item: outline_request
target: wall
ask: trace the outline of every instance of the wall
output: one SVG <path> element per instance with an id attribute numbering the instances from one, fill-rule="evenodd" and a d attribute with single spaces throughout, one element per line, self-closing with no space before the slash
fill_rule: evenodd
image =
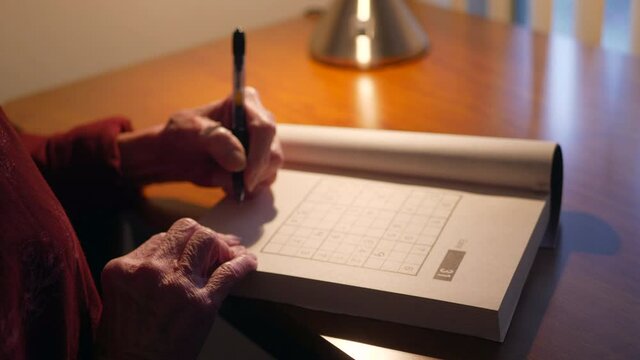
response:
<path id="1" fill-rule="evenodd" d="M 251 28 L 267 25 L 289 17 L 298 16 L 310 6 L 326 6 L 328 0 L 167 0 L 137 0 L 125 1 L 89 0 L 0 0 L 0 103 L 13 98 L 43 90 L 76 80 L 203 43 L 222 36 L 228 36 L 236 26 Z"/>

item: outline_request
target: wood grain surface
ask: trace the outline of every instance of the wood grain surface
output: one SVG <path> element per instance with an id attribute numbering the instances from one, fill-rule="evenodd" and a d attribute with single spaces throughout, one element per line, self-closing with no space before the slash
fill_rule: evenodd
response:
<path id="1" fill-rule="evenodd" d="M 308 46 L 315 19 L 302 17 L 247 33 L 247 83 L 258 89 L 265 104 L 280 122 L 391 129 L 555 140 L 561 144 L 566 162 L 560 244 L 555 250 L 540 250 L 524 290 L 504 345 L 473 338 L 361 319 L 324 314 L 274 304 L 273 309 L 301 321 L 313 331 L 430 356 L 452 358 L 640 358 L 640 110 L 640 58 L 583 45 L 568 37 L 539 35 L 526 29 L 424 5 L 412 5 L 429 36 L 433 46 L 427 56 L 418 60 L 367 72 L 327 66 L 310 60 Z M 28 131 L 47 133 L 65 130 L 76 124 L 114 114 L 129 116 L 137 128 L 164 122 L 172 112 L 226 96 L 231 91 L 231 60 L 229 39 L 225 39 L 4 104 L 10 118 Z M 188 184 L 152 185 L 145 190 L 155 208 L 161 208 L 166 220 L 157 215 L 160 224 L 184 215 L 197 217 L 222 196 L 219 190 L 198 188 Z"/>

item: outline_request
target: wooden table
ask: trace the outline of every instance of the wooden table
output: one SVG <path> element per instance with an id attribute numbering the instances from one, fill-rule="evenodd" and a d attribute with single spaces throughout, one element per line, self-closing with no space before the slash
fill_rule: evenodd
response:
<path id="1" fill-rule="evenodd" d="M 540 249 L 525 288 L 504 345 L 469 337 L 366 320 L 315 313 L 293 308 L 278 309 L 316 332 L 436 357 L 555 358 L 639 358 L 640 350 L 640 59 L 579 44 L 570 38 L 533 34 L 527 29 L 422 5 L 413 5 L 431 39 L 432 48 L 428 56 L 417 61 L 369 72 L 329 67 L 310 60 L 308 47 L 314 19 L 299 18 L 248 33 L 248 83 L 260 90 L 263 100 L 280 122 L 378 128 L 555 140 L 561 144 L 565 155 L 565 179 L 560 244 L 555 250 Z M 44 133 L 62 130 L 89 120 L 113 114 L 126 114 L 138 128 L 165 121 L 171 112 L 222 97 L 230 93 L 230 45 L 226 39 L 15 101 L 4 105 L 9 117 L 28 130 Z M 187 184 L 151 185 L 146 191 L 151 203 L 165 212 L 164 223 L 183 215 L 197 217 L 220 198 L 220 191 L 200 188 Z"/>

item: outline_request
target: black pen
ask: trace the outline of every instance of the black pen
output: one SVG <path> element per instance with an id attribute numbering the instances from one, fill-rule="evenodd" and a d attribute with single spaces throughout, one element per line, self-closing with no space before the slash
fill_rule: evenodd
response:
<path id="1" fill-rule="evenodd" d="M 232 120 L 232 133 L 239 139 L 243 146 L 246 154 L 248 155 L 248 147 L 249 143 L 244 104 L 244 79 L 245 75 L 244 66 L 245 44 L 245 36 L 243 31 L 236 29 L 233 34 L 232 40 L 233 62 L 233 97 Z M 232 173 L 233 192 L 237 201 L 242 202 L 245 196 L 244 181 L 244 171 Z"/>

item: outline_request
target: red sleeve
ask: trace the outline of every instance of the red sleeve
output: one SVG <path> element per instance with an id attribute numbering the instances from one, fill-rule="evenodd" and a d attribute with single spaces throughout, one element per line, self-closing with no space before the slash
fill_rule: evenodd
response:
<path id="1" fill-rule="evenodd" d="M 0 109 L 0 359 L 49 358 L 64 358 L 71 359 L 91 357 L 93 337 L 101 314 L 101 302 L 77 237 L 60 204 L 38 170 L 18 136 Z"/>
<path id="2" fill-rule="evenodd" d="M 71 214 L 87 209 L 96 208 L 112 208 L 117 207 L 132 199 L 138 191 L 123 180 L 120 168 L 120 155 L 116 142 L 117 134 L 131 130 L 130 122 L 124 118 L 115 117 L 98 121 L 77 127 L 68 132 L 47 137 L 27 134 L 21 134 L 22 141 L 48 183 L 66 210 Z"/>

